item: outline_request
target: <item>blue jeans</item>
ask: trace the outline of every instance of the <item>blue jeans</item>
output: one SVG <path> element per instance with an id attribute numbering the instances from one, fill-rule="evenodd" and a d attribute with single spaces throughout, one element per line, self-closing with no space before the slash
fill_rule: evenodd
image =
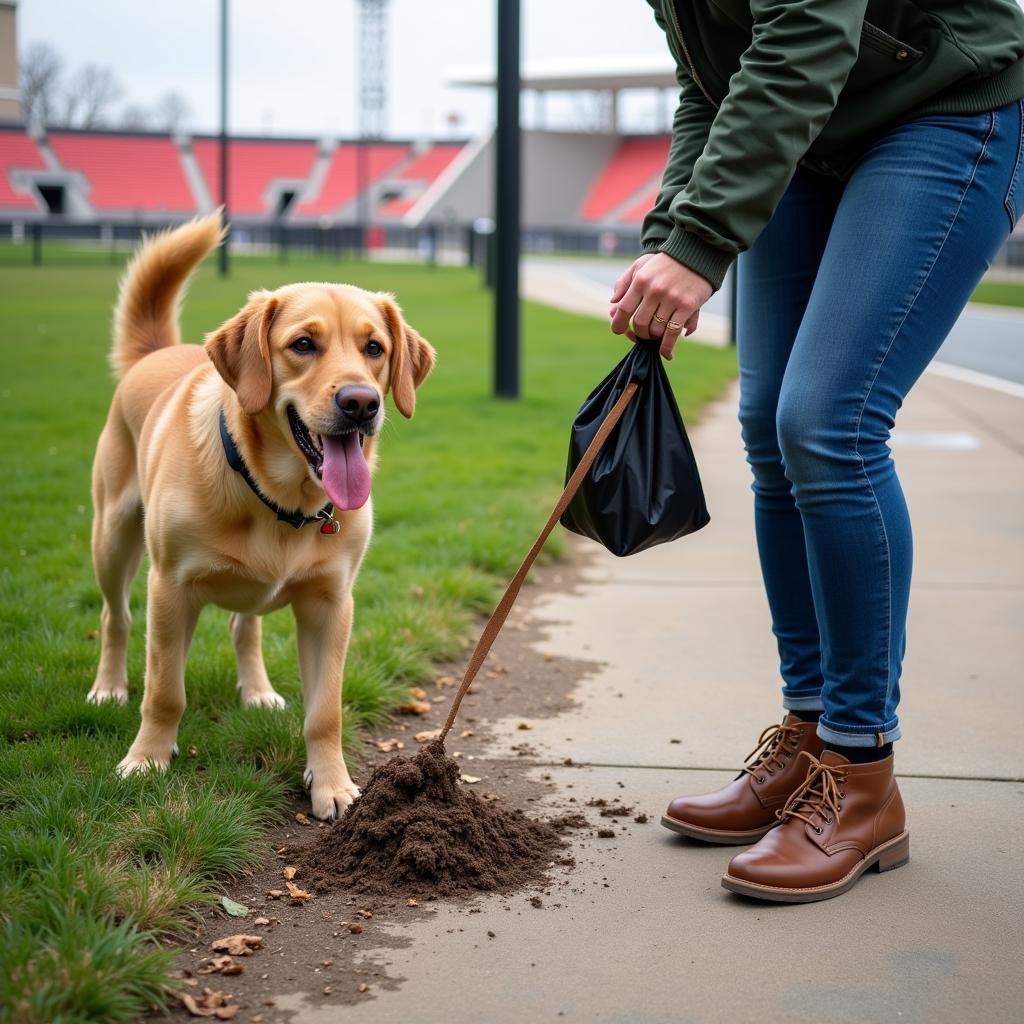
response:
<path id="1" fill-rule="evenodd" d="M 1021 166 L 1024 106 L 1018 101 L 993 112 L 974 115 L 931 116 L 898 125 L 872 143 L 842 178 L 799 168 L 769 225 L 739 261 L 738 346 L 742 434 L 752 470 L 757 544 L 781 662 L 785 708 L 822 710 L 817 734 L 829 744 L 872 746 L 900 738 L 897 710 L 912 562 L 911 524 L 887 442 L 904 397 L 934 356 L 1024 207 Z"/>

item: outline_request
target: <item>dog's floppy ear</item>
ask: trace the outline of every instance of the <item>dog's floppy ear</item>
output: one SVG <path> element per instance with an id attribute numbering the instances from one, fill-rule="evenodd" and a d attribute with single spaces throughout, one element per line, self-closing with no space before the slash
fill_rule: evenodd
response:
<path id="1" fill-rule="evenodd" d="M 420 334 L 406 323 L 399 307 L 392 297 L 385 293 L 379 293 L 378 300 L 382 311 L 387 321 L 392 340 L 392 349 L 390 371 L 390 386 L 396 406 L 404 417 L 412 418 L 415 408 L 415 392 L 434 367 L 436 360 L 436 351 Z"/>
<path id="2" fill-rule="evenodd" d="M 251 294 L 247 305 L 219 328 L 207 336 L 205 346 L 207 353 L 224 380 L 235 391 L 242 409 L 247 415 L 257 415 L 266 407 L 270 399 L 272 384 L 272 373 L 269 344 L 270 328 L 279 300 L 266 291 Z"/>

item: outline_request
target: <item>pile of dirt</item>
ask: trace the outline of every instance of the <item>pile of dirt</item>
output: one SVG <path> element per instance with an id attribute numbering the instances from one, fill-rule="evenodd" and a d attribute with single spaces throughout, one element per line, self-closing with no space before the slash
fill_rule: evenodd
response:
<path id="1" fill-rule="evenodd" d="M 333 828 L 324 830 L 299 860 L 305 876 L 315 889 L 349 888 L 365 895 L 402 895 L 445 898 L 481 892 L 508 892 L 541 878 L 552 862 L 571 864 L 573 859 L 563 855 L 565 830 L 587 825 L 580 814 L 545 822 L 529 819 L 520 811 L 501 808 L 460 785 L 460 765 L 446 755 L 443 746 L 435 741 L 411 758 L 396 756 L 373 771 L 360 796 Z"/>

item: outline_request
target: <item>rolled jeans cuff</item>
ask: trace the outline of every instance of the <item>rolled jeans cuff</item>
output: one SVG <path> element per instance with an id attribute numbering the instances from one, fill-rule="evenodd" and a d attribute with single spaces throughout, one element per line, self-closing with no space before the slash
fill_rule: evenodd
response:
<path id="1" fill-rule="evenodd" d="M 820 711 L 824 709 L 820 693 L 805 695 L 796 695 L 784 694 L 782 703 L 785 710 L 799 710 L 803 711 L 814 710 Z"/>
<path id="2" fill-rule="evenodd" d="M 819 719 L 817 727 L 817 736 L 827 744 L 836 744 L 841 746 L 860 747 L 876 747 L 893 742 L 902 736 L 898 722 L 894 720 L 889 723 L 885 723 L 882 728 L 872 731 L 859 727 L 857 731 L 846 731 L 834 728 L 825 723 L 824 719 Z"/>

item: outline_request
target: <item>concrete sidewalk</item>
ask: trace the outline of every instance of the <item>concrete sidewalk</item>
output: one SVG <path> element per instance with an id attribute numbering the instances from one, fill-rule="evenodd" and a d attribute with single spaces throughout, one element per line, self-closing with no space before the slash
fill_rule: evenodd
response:
<path id="1" fill-rule="evenodd" d="M 1022 890 L 1024 665 L 1024 400 L 929 376 L 905 404 L 896 441 L 901 475 L 916 522 L 917 556 L 897 766 L 908 811 L 913 854 L 907 867 L 881 875 L 870 873 L 846 896 L 814 905 L 774 906 L 731 896 L 718 883 L 732 850 L 691 843 L 664 831 L 656 821 L 672 796 L 714 788 L 731 778 L 762 727 L 780 717 L 776 660 L 756 558 L 747 470 L 742 457 L 733 395 L 710 408 L 692 438 L 704 477 L 713 523 L 700 534 L 621 562 L 587 545 L 585 582 L 572 594 L 548 594 L 532 612 L 547 624 L 543 652 L 601 663 L 576 691 L 576 710 L 534 723 L 528 738 L 539 755 L 518 765 L 533 776 L 545 771 L 579 799 L 618 797 L 653 816 L 652 824 L 617 827 L 615 840 L 577 839 L 578 867 L 554 886 L 542 912 L 490 898 L 473 917 L 442 906 L 432 919 L 401 930 L 412 944 L 389 952 L 392 976 L 405 978 L 396 991 L 382 992 L 366 1015 L 375 1022 L 772 1022 L 1019 1022 L 1024 992 L 1024 894 Z M 473 772 L 486 778 L 524 737 L 513 717 L 501 724 L 492 764 L 477 759 Z M 337 1020 L 337 1010 L 315 1010 L 298 996 L 278 1003 L 305 1024 Z"/>

